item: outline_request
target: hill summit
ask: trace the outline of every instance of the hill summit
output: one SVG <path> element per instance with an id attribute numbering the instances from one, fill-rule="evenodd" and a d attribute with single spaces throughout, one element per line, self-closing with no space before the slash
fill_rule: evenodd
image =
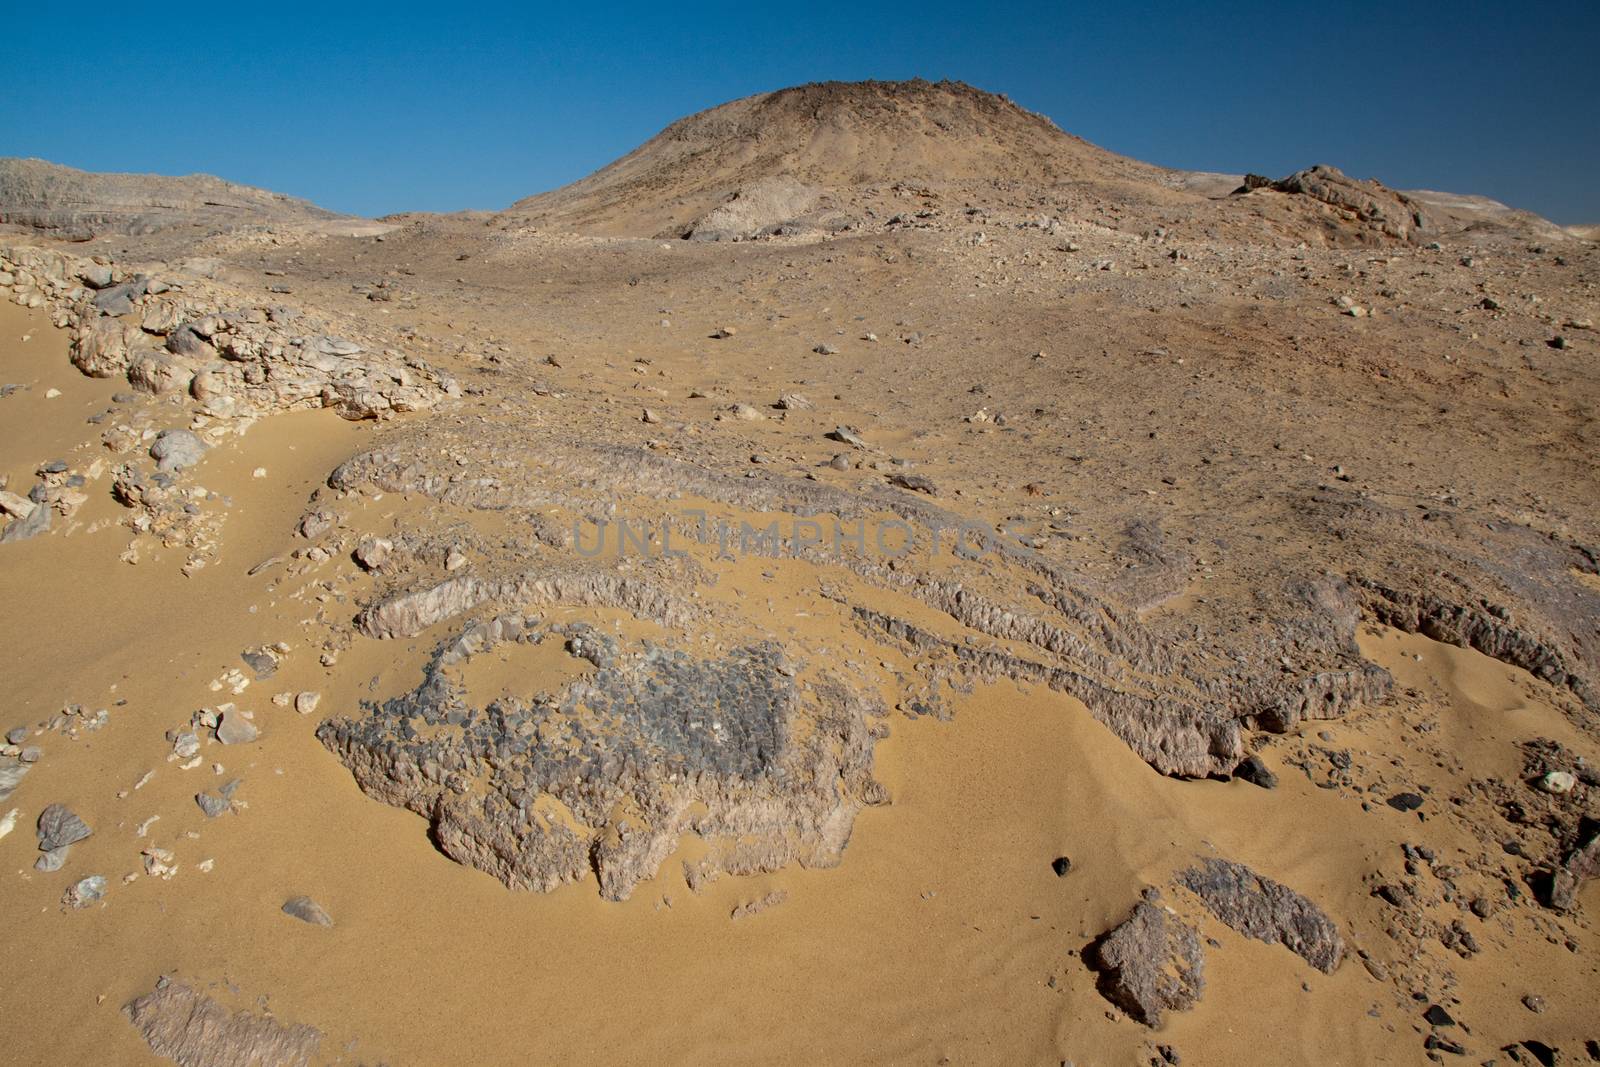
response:
<path id="1" fill-rule="evenodd" d="M 574 184 L 516 202 L 508 212 L 541 224 L 615 235 L 678 234 L 728 223 L 736 229 L 761 218 L 800 215 L 825 196 L 877 183 L 953 184 L 1010 182 L 1032 186 L 1078 183 L 1156 182 L 1165 171 L 1109 152 L 1061 130 L 1052 121 L 1003 97 L 957 81 L 909 81 L 817 82 L 739 99 L 680 119 L 625 156 Z"/>

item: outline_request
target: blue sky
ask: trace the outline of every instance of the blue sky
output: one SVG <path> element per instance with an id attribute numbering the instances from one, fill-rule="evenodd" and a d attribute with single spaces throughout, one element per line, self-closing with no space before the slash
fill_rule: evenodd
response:
<path id="1" fill-rule="evenodd" d="M 589 173 L 685 114 L 747 94 L 822 79 L 949 77 L 1008 95 L 1073 132 L 1112 150 L 1171 167 L 1280 175 L 1319 161 L 1396 186 L 1486 194 L 1566 223 L 1600 222 L 1600 3 L 1452 4 L 1039 4 L 723 4 L 302 6 L 284 1 L 230 12 L 178 4 L 87 9 L 75 20 L 44 4 L 11 5 L 0 46 L 0 155 L 36 156 L 92 170 L 208 173 L 309 198 L 335 210 L 371 215 L 403 210 L 493 209 Z"/>

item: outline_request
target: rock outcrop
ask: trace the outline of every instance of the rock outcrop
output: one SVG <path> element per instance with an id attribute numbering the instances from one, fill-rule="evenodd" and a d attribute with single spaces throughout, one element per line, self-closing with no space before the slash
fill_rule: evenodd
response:
<path id="1" fill-rule="evenodd" d="M 871 772 L 882 706 L 828 671 L 801 677 L 775 644 L 758 642 L 713 659 L 648 643 L 636 648 L 588 626 L 541 627 L 519 615 L 506 615 L 470 629 L 436 651 L 421 685 L 408 694 L 323 723 L 317 737 L 347 765 L 365 792 L 428 817 L 434 839 L 450 857 L 494 875 L 511 888 L 548 891 L 593 873 L 603 898 L 620 901 L 654 873 L 687 833 L 706 841 L 710 850 L 687 874 L 692 887 L 723 873 L 752 874 L 798 863 L 811 867 L 837 864 L 860 807 L 888 799 Z M 451 668 L 506 642 L 535 643 L 557 639 L 593 672 L 555 692 L 470 706 Z"/>
<path id="2" fill-rule="evenodd" d="M 1219 920 L 1240 933 L 1262 942 L 1282 944 L 1324 973 L 1333 973 L 1345 957 L 1345 943 L 1335 923 L 1315 904 L 1288 887 L 1260 875 L 1241 864 L 1216 858 L 1210 858 L 1178 875 L 1178 883 L 1196 894 Z"/>
<path id="3" fill-rule="evenodd" d="M 1432 239 L 1435 225 L 1421 203 L 1376 181 L 1352 179 L 1334 166 L 1316 165 L 1275 181 L 1255 175 L 1246 175 L 1245 184 L 1236 192 L 1247 193 L 1263 188 L 1306 197 L 1390 238 L 1417 243 Z"/>
<path id="4" fill-rule="evenodd" d="M 204 232 L 216 232 L 244 225 L 329 222 L 347 219 L 304 200 L 204 175 L 179 177 L 88 172 L 35 159 L 4 158 L 0 160 L 0 224 L 77 241 L 108 233 L 141 235 L 180 226 L 198 227 Z"/>
<path id="5" fill-rule="evenodd" d="M 1105 997 L 1137 1021 L 1153 1028 L 1161 1027 L 1166 1012 L 1188 1010 L 1196 1004 L 1204 990 L 1204 955 L 1197 932 L 1163 904 L 1158 890 L 1149 889 L 1127 919 L 1103 936 L 1085 954 L 1086 962 L 1099 973 L 1099 988 Z"/>
<path id="6" fill-rule="evenodd" d="M 306 1067 L 319 1052 L 323 1034 L 310 1026 L 284 1022 L 246 1010 L 230 1011 L 213 999 L 183 983 L 162 976 L 154 990 L 128 1003 L 122 1010 L 156 1054 L 186 1067 Z"/>

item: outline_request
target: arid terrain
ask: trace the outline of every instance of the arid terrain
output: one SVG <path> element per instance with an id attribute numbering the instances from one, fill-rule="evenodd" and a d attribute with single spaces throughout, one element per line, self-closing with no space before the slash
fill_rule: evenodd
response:
<path id="1" fill-rule="evenodd" d="M 489 212 L 354 219 L 219 179 L 87 174 L 31 160 L 0 160 L 0 864 L 8 1063 L 340 1063 L 1577 1064 L 1600 1061 L 1600 425 L 1600 253 L 1592 236 L 1462 191 L 1402 191 L 1322 165 L 1271 177 L 1175 172 L 1105 152 L 1006 100 L 958 83 L 814 83 L 693 114 L 586 180 Z"/>

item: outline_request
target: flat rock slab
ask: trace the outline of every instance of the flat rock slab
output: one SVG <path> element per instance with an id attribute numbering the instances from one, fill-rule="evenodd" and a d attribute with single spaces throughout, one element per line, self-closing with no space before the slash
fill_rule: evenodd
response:
<path id="1" fill-rule="evenodd" d="M 1216 918 L 1245 936 L 1268 943 L 1281 943 L 1324 973 L 1333 973 L 1343 960 L 1346 946 L 1337 926 L 1321 909 L 1299 893 L 1240 864 L 1213 857 L 1179 875 L 1177 882 L 1197 894 Z"/>
<path id="2" fill-rule="evenodd" d="M 245 1010 L 232 1012 L 203 994 L 183 984 L 163 977 L 159 979 L 155 990 L 128 1003 L 122 1011 L 143 1036 L 153 1052 L 186 1067 L 306 1067 L 318 1053 L 323 1034 L 310 1026 L 283 1022 Z"/>

